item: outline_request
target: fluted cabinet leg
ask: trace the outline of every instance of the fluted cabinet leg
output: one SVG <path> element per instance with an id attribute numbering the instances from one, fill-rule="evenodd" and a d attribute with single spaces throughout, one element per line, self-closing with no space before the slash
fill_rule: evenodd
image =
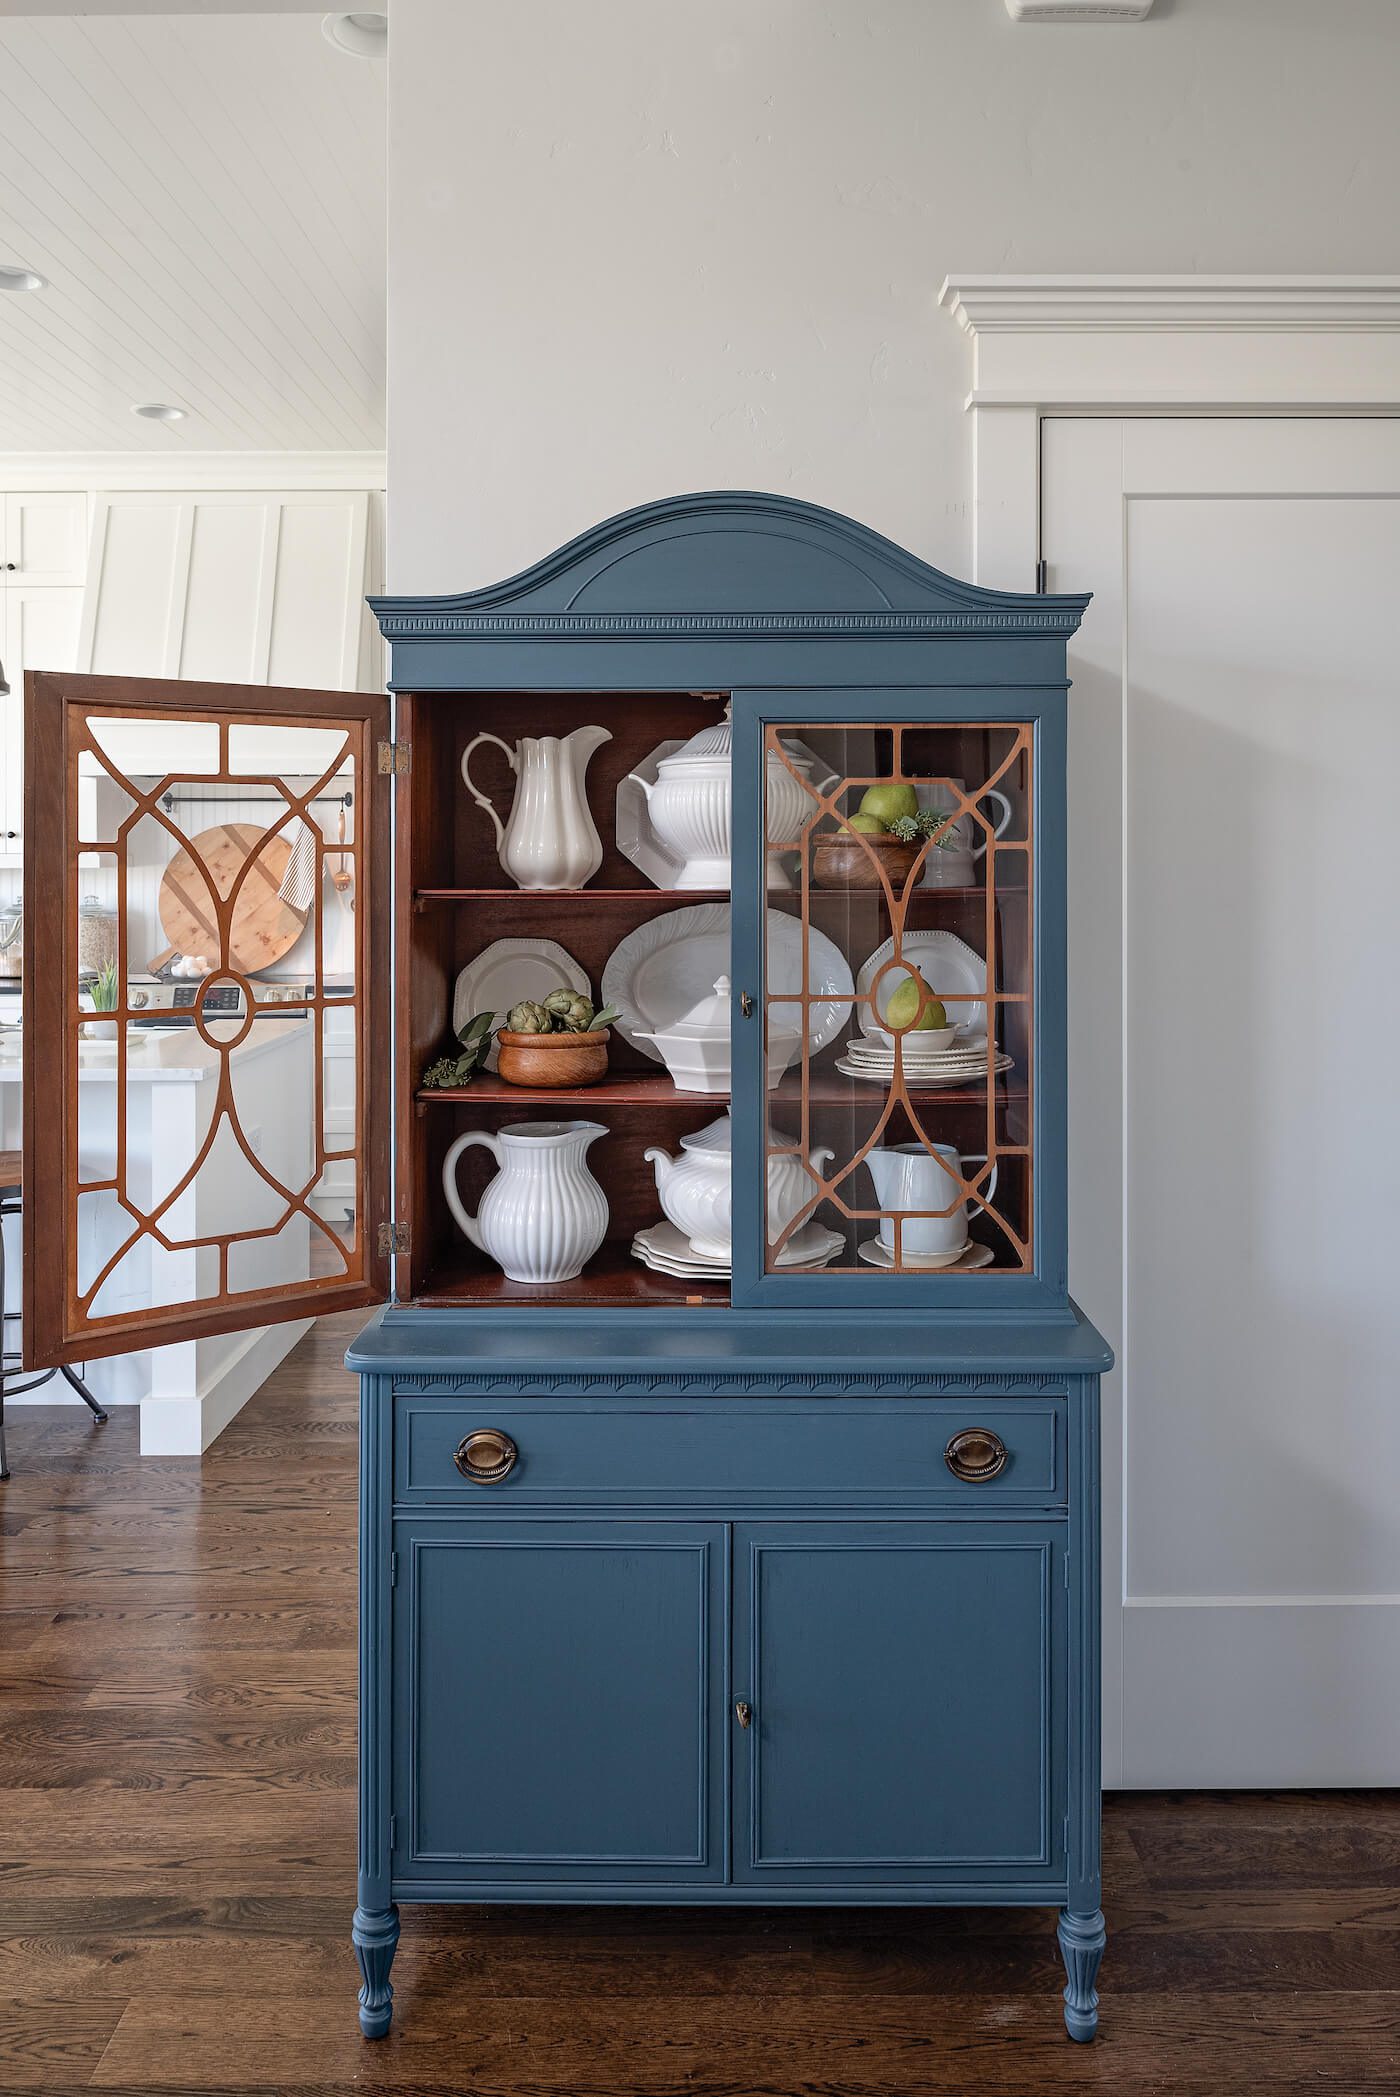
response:
<path id="1" fill-rule="evenodd" d="M 382 1910 L 368 1910 L 357 1906 L 353 1920 L 352 1937 L 363 1983 L 359 1995 L 359 2020 L 365 2038 L 377 2039 L 386 2035 L 390 2027 L 393 1992 L 389 1976 L 400 1932 L 399 1913 L 396 1906 L 391 1905 Z"/>
<path id="2" fill-rule="evenodd" d="M 1105 1919 L 1101 1910 L 1077 1912 L 1067 1909 L 1060 1913 L 1057 1934 L 1067 1975 L 1067 1983 L 1063 1992 L 1065 2025 L 1071 2039 L 1081 2042 L 1092 2040 L 1097 2030 L 1099 1999 L 1095 1984 L 1106 1941 Z"/>

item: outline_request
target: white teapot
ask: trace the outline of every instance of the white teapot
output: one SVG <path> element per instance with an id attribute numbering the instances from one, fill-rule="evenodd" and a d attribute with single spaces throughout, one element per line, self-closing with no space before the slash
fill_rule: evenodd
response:
<path id="1" fill-rule="evenodd" d="M 680 1139 L 682 1157 L 674 1158 L 661 1148 L 649 1148 L 643 1155 L 653 1165 L 664 1215 L 688 1238 L 694 1250 L 704 1256 L 727 1260 L 731 1257 L 732 1177 L 732 1120 L 727 1113 L 703 1129 Z M 769 1156 L 767 1178 L 767 1242 L 775 1243 L 789 1223 L 811 1202 L 817 1190 L 797 1155 L 781 1154 Z M 813 1149 L 808 1160 L 816 1171 L 835 1154 L 828 1149 Z"/>

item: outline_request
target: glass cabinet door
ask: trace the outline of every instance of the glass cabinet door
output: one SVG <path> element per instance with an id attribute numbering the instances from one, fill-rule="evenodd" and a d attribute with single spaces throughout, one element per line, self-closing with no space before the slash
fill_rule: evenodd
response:
<path id="1" fill-rule="evenodd" d="M 1045 1271 L 1038 1112 L 1044 1050 L 1037 810 L 1043 803 L 1044 724 L 1033 711 L 990 710 L 985 697 L 908 692 L 747 695 L 740 757 L 753 829 L 762 808 L 761 868 L 751 837 L 748 887 L 764 901 L 739 926 L 741 982 L 758 984 L 745 1056 L 752 1082 L 735 1106 L 742 1151 L 752 1166 L 735 1208 L 749 1210 L 748 1266 L 754 1300 L 850 1302 L 992 1303 L 1033 1288 Z"/>

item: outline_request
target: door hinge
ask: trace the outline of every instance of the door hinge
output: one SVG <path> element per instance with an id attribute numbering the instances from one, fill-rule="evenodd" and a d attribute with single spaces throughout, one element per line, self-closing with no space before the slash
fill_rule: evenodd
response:
<path id="1" fill-rule="evenodd" d="M 1048 594 L 1048 562 L 1043 558 L 1039 558 L 1036 563 L 1035 582 L 1035 593 L 1040 594 Z"/>
<path id="2" fill-rule="evenodd" d="M 385 740 L 377 742 L 377 769 L 380 774 L 407 774 L 411 769 L 411 745 L 405 742 Z"/>
<path id="3" fill-rule="evenodd" d="M 391 1550 L 389 1562 L 389 1584 L 391 1589 L 397 1584 L 399 1555 L 397 1550 Z"/>
<path id="4" fill-rule="evenodd" d="M 389 1818 L 388 1829 L 388 1847 L 391 1855 L 395 1852 L 397 1845 L 396 1836 L 397 1816 L 392 1813 Z"/>
<path id="5" fill-rule="evenodd" d="M 411 1249 L 411 1230 L 407 1221 L 380 1223 L 377 1232 L 377 1251 L 379 1256 L 386 1257 L 396 1253 L 408 1253 Z"/>

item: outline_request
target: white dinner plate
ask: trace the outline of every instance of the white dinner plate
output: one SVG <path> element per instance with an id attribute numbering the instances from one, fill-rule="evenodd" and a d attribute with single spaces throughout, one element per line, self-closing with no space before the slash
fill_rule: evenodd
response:
<path id="1" fill-rule="evenodd" d="M 942 1274 L 975 1272 L 991 1264 L 995 1256 L 992 1246 L 970 1242 L 954 1259 L 921 1259 L 913 1255 L 902 1255 L 901 1271 L 919 1271 Z M 893 1251 L 877 1236 L 861 1242 L 858 1248 L 859 1260 L 886 1271 L 895 1271 Z"/>
<path id="2" fill-rule="evenodd" d="M 968 1033 L 985 1035 L 987 1028 L 987 969 L 985 959 L 954 934 L 941 930 L 906 931 L 901 942 L 901 959 L 917 968 L 936 996 L 958 999 L 948 1006 L 949 1020 Z M 878 1038 L 885 1030 L 885 1004 L 904 977 L 897 967 L 882 977 L 878 992 L 879 1014 L 865 1001 L 858 1006 L 858 1023 L 863 1034 Z M 895 955 L 893 937 L 876 949 L 863 964 L 856 979 L 857 996 L 867 1000 L 876 975 Z"/>
<path id="3" fill-rule="evenodd" d="M 905 1078 L 918 1089 L 970 1088 L 986 1076 L 985 1060 L 980 1060 L 970 1068 L 946 1070 L 906 1067 Z M 835 1067 L 841 1073 L 863 1082 L 889 1086 L 893 1079 L 893 1064 L 878 1066 L 864 1062 L 858 1063 L 842 1058 Z M 999 1075 L 1012 1067 L 1014 1059 L 1003 1052 L 997 1056 L 993 1074 Z"/>
<path id="4" fill-rule="evenodd" d="M 541 1002 L 553 991 L 566 986 L 588 997 L 591 993 L 588 975 L 558 942 L 541 938 L 513 937 L 492 942 L 459 972 L 454 989 L 452 1019 L 454 1035 L 476 1014 L 490 1010 L 499 1024 L 514 1004 L 526 999 Z M 484 1066 L 495 1070 L 498 1052 L 493 1038 Z"/>
<path id="5" fill-rule="evenodd" d="M 677 1278 L 728 1279 L 731 1273 L 730 1262 L 697 1254 L 687 1238 L 667 1220 L 637 1233 L 632 1243 L 633 1254 L 655 1271 L 668 1273 Z M 785 1269 L 826 1264 L 844 1245 L 843 1236 L 815 1222 L 809 1222 L 790 1239 L 778 1256 L 776 1265 Z"/>
<path id="6" fill-rule="evenodd" d="M 637 1030 L 662 1031 L 689 1012 L 730 969 L 731 906 L 727 903 L 704 903 L 681 908 L 643 922 L 623 939 L 604 965 L 601 986 L 601 1003 L 618 1007 L 617 1030 L 628 1042 L 655 1061 L 665 1061 L 657 1045 Z M 809 1038 L 813 1054 L 833 1041 L 850 1018 L 854 987 L 849 966 L 832 940 L 815 928 L 809 928 L 810 985 L 822 1000 L 807 1007 Z M 767 912 L 769 989 L 779 992 L 798 992 L 802 981 L 802 928 L 799 921 L 776 909 Z"/>

